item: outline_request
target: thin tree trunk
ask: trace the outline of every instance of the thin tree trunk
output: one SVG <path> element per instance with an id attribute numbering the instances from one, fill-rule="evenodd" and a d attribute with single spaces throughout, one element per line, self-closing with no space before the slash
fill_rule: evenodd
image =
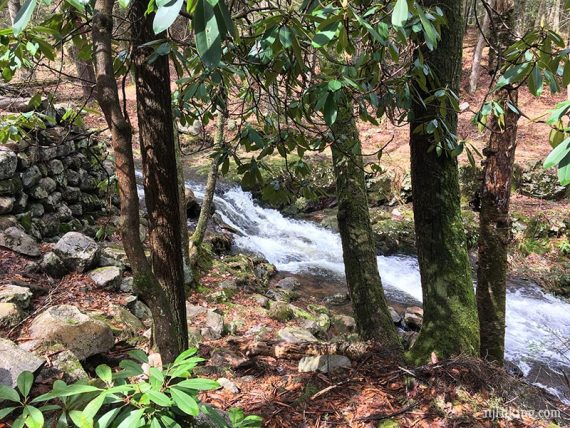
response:
<path id="1" fill-rule="evenodd" d="M 504 108 L 504 127 L 500 124 L 498 118 L 493 116 L 488 123 L 491 134 L 488 144 L 483 152 L 485 156 L 481 197 L 480 230 L 478 248 L 478 272 L 477 298 L 480 326 L 480 356 L 502 365 L 504 360 L 506 289 L 508 247 L 511 239 L 510 216 L 509 211 L 512 175 L 515 156 L 518 115 L 507 106 L 509 102 L 516 107 L 518 99 L 518 90 L 508 85 L 496 94 L 495 101 Z M 496 9 L 499 17 L 506 25 L 499 33 L 498 38 L 500 43 L 497 49 L 500 53 L 513 42 L 512 29 L 514 18 L 512 0 L 498 0 Z"/>
<path id="2" fill-rule="evenodd" d="M 144 248 L 139 236 L 140 219 L 139 214 L 139 201 L 137 192 L 132 144 L 132 131 L 129 121 L 123 114 L 119 98 L 117 85 L 114 76 L 112 43 L 113 21 L 112 15 L 114 0 L 96 0 L 92 30 L 98 102 L 103 112 L 112 135 L 112 144 L 115 157 L 115 166 L 119 189 L 121 217 L 121 235 L 124 248 L 132 268 L 135 288 L 140 297 L 149 307 L 152 313 L 154 322 L 154 339 L 165 363 L 169 362 L 179 351 L 178 340 L 179 332 L 172 327 L 173 321 L 170 301 L 153 274 L 152 269 L 146 257 Z"/>
<path id="3" fill-rule="evenodd" d="M 219 171 L 219 161 L 217 157 L 213 157 L 211 163 L 208 175 L 206 189 L 200 213 L 196 227 L 191 239 L 190 261 L 192 266 L 196 264 L 201 246 L 204 238 L 212 208 L 213 202 Z M 225 141 L 224 131 L 225 133 L 226 118 L 225 114 L 222 110 L 218 110 L 216 124 L 216 133 L 214 139 L 214 149 L 222 147 Z"/>
<path id="4" fill-rule="evenodd" d="M 189 286 L 192 282 L 193 277 L 189 254 L 190 253 L 189 244 L 189 236 L 187 222 L 185 191 L 185 182 L 181 147 L 176 125 L 174 123 L 176 158 L 176 165 L 178 181 L 179 203 L 179 213 L 181 232 L 181 246 L 183 262 L 184 282 L 185 286 Z"/>
<path id="5" fill-rule="evenodd" d="M 73 61 L 75 65 L 77 73 L 77 76 L 80 81 L 84 98 L 90 98 L 96 96 L 95 91 L 95 72 L 93 62 L 89 60 L 80 59 L 80 52 L 77 46 L 73 42 L 67 50 L 68 54 Z M 70 19 L 75 22 L 78 27 L 81 25 L 81 20 L 75 11 L 71 10 L 70 15 Z"/>
<path id="6" fill-rule="evenodd" d="M 489 31 L 490 19 L 489 15 L 485 9 L 485 13 L 478 38 L 477 44 L 474 52 L 471 72 L 469 84 L 469 91 L 471 94 L 475 92 L 477 88 L 481 70 L 482 53 L 486 44 L 486 39 L 488 35 Z M 490 7 L 493 7 L 493 1 L 491 0 L 489 2 Z"/>
<path id="7" fill-rule="evenodd" d="M 132 7 L 133 29 L 135 44 L 133 63 L 135 68 L 139 137 L 143 166 L 145 197 L 149 218 L 149 239 L 151 250 L 151 261 L 154 274 L 169 302 L 168 306 L 171 332 L 168 336 L 169 346 L 161 357 L 167 361 L 171 361 L 188 346 L 188 339 L 186 319 L 183 261 L 182 255 L 178 184 L 176 161 L 176 147 L 170 85 L 170 74 L 168 56 L 160 56 L 152 63 L 146 61 L 152 52 L 152 47 L 142 46 L 160 38 L 162 35 L 155 36 L 152 29 L 153 14 L 145 14 L 147 7 L 147 0 L 135 0 Z"/>
<path id="8" fill-rule="evenodd" d="M 443 358 L 462 353 L 476 355 L 479 349 L 479 339 L 477 311 L 460 205 L 460 197 L 457 159 L 444 150 L 439 157 L 433 147 L 435 143 L 433 136 L 417 131 L 439 115 L 439 105 L 433 104 L 426 105 L 417 99 L 412 106 L 410 129 L 411 172 L 416 239 L 423 295 L 424 315 L 423 325 L 418 338 L 411 350 L 410 358 L 416 363 L 422 364 L 428 361 L 432 353 Z M 435 88 L 448 87 L 458 93 L 462 64 L 461 59 L 463 32 L 461 0 L 423 0 L 423 5 L 429 7 L 438 6 L 445 11 L 448 22 L 442 33 L 442 39 L 434 51 L 423 50 L 422 55 L 438 80 L 434 84 Z M 446 120 L 450 133 L 457 133 L 457 113 L 450 108 Z M 432 93 L 424 93 L 420 87 L 415 88 L 425 99 Z"/>
<path id="9" fill-rule="evenodd" d="M 7 5 L 10 18 L 12 24 L 14 24 L 16 19 L 17 14 L 20 9 L 20 4 L 19 0 L 8 0 L 8 5 Z"/>
<path id="10" fill-rule="evenodd" d="M 402 346 L 392 321 L 384 294 L 378 268 L 375 243 L 370 221 L 359 135 L 353 115 L 353 102 L 345 92 L 338 103 L 338 116 L 331 128 L 334 140 L 331 146 L 332 152 L 338 202 L 338 224 L 342 242 L 345 273 L 358 331 L 364 340 L 377 340 L 396 353 L 402 353 Z"/>
<path id="11" fill-rule="evenodd" d="M 536 18 L 534 24 L 534 28 L 539 28 L 545 16 L 546 6 L 547 0 L 540 0 L 537 12 Z"/>
<path id="12" fill-rule="evenodd" d="M 553 6 L 553 8 L 551 16 L 551 21 L 552 25 L 551 29 L 556 32 L 559 32 L 560 28 L 560 20 L 561 4 L 561 0 L 555 0 Z"/>

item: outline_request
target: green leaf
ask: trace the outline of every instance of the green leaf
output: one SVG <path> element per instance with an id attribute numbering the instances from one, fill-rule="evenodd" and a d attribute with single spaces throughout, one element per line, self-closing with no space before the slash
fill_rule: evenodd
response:
<path id="1" fill-rule="evenodd" d="M 125 9 L 128 8 L 129 4 L 130 4 L 131 0 L 119 0 L 118 2 L 121 8 Z"/>
<path id="2" fill-rule="evenodd" d="M 170 0 L 162 6 L 159 6 L 157 11 L 153 20 L 153 30 L 155 34 L 159 34 L 168 29 L 174 22 L 178 16 L 184 2 L 184 0 Z"/>
<path id="3" fill-rule="evenodd" d="M 159 418 L 162 424 L 165 428 L 181 428 L 181 426 L 173 419 L 166 415 L 160 413 Z"/>
<path id="4" fill-rule="evenodd" d="M 44 424 L 44 417 L 41 411 L 35 407 L 30 405 L 24 407 L 23 415 L 25 418 L 25 423 L 28 428 L 42 428 Z"/>
<path id="5" fill-rule="evenodd" d="M 0 409 L 0 420 L 1 420 L 7 416 L 18 407 L 6 407 L 8 408 Z"/>
<path id="6" fill-rule="evenodd" d="M 171 399 L 165 394 L 159 391 L 154 390 L 150 390 L 146 393 L 150 400 L 156 404 L 163 407 L 167 407 L 171 405 L 172 403 Z"/>
<path id="7" fill-rule="evenodd" d="M 313 47 L 317 48 L 321 48 L 325 46 L 334 39 L 341 24 L 338 20 L 341 19 L 338 17 L 333 17 L 336 19 L 321 28 L 320 26 L 312 41 Z M 330 22 L 328 20 L 324 22 Z"/>
<path id="8" fill-rule="evenodd" d="M 213 7 L 208 0 L 198 0 L 194 16 L 194 27 L 196 42 L 196 46 L 199 54 L 202 61 L 207 67 L 214 68 L 220 65 L 222 54 L 221 37 L 217 21 Z"/>
<path id="9" fill-rule="evenodd" d="M 116 427 L 119 428 L 133 428 L 137 427 L 142 418 L 145 411 L 144 407 L 143 409 L 138 409 L 132 410 L 129 412 L 127 417 L 121 421 L 121 423 Z"/>
<path id="10" fill-rule="evenodd" d="M 85 5 L 89 2 L 85 0 L 66 0 L 66 2 L 76 9 L 80 11 L 80 12 L 84 12 L 85 10 Z"/>
<path id="11" fill-rule="evenodd" d="M 161 370 L 155 367 L 151 367 L 149 371 L 149 381 L 153 389 L 158 390 L 160 390 L 164 381 L 165 380 L 164 375 Z"/>
<path id="12" fill-rule="evenodd" d="M 328 126 L 332 126 L 336 121 L 338 112 L 335 97 L 333 93 L 329 93 L 326 99 L 323 111 L 323 114 L 325 121 Z"/>
<path id="13" fill-rule="evenodd" d="M 285 26 L 284 26 L 280 28 L 279 33 L 279 38 L 283 47 L 286 49 L 290 48 L 293 44 L 292 37 L 292 33 L 289 27 Z"/>
<path id="14" fill-rule="evenodd" d="M 183 412 L 191 416 L 197 416 L 199 413 L 199 409 L 198 405 L 196 401 L 193 397 L 186 393 L 174 388 L 170 388 L 169 390 L 173 400 L 178 408 Z"/>
<path id="15" fill-rule="evenodd" d="M 129 351 L 128 354 L 129 356 L 142 363 L 148 363 L 148 358 L 147 354 L 143 351 L 139 349 L 134 349 L 136 350 Z"/>
<path id="16" fill-rule="evenodd" d="M 88 403 L 83 410 L 83 414 L 88 418 L 93 419 L 102 406 L 106 398 L 106 394 L 107 393 L 103 392 L 95 398 Z"/>
<path id="17" fill-rule="evenodd" d="M 408 20 L 408 15 L 409 13 L 407 0 L 397 0 L 396 4 L 393 11 L 391 20 L 394 27 L 403 27 L 404 23 Z"/>
<path id="18" fill-rule="evenodd" d="M 97 376 L 106 383 L 111 383 L 112 381 L 112 371 L 110 367 L 104 364 L 97 366 L 95 371 L 96 371 Z"/>
<path id="19" fill-rule="evenodd" d="M 110 427 L 113 421 L 119 414 L 123 408 L 122 407 L 118 407 L 109 411 L 99 418 L 96 424 L 96 428 L 106 428 Z"/>
<path id="20" fill-rule="evenodd" d="M 55 389 L 52 391 L 42 395 L 35 398 L 32 402 L 40 402 L 45 401 L 56 398 L 62 398 L 82 394 L 92 392 L 100 391 L 100 389 L 96 387 L 90 385 L 80 384 L 73 384 L 59 389 Z"/>
<path id="21" fill-rule="evenodd" d="M 14 389 L 4 385 L 0 385 L 0 401 L 6 400 L 14 402 L 20 402 L 20 397 L 17 391 Z"/>
<path id="22" fill-rule="evenodd" d="M 340 81 L 336 80 L 332 80 L 328 82 L 328 88 L 331 92 L 335 92 L 341 89 L 342 88 L 342 84 Z"/>
<path id="23" fill-rule="evenodd" d="M 26 0 L 24 4 L 22 5 L 15 18 L 14 23 L 12 26 L 14 36 L 18 36 L 27 26 L 31 18 L 35 8 L 37 4 L 37 0 Z"/>
<path id="24" fill-rule="evenodd" d="M 175 388 L 182 388 L 195 390 L 202 391 L 212 390 L 220 388 L 220 384 L 216 381 L 210 379 L 197 378 L 193 379 L 187 379 L 172 386 Z"/>
<path id="25" fill-rule="evenodd" d="M 558 168 L 558 175 L 559 181 L 561 185 L 566 186 L 570 184 L 570 149 L 565 157 L 560 161 Z"/>
<path id="26" fill-rule="evenodd" d="M 566 138 L 563 142 L 553 149 L 544 162 L 544 168 L 549 169 L 554 167 L 558 165 L 567 155 L 570 151 L 570 138 Z"/>
<path id="27" fill-rule="evenodd" d="M 27 397 L 29 393 L 33 383 L 34 378 L 32 373 L 28 371 L 24 371 L 18 376 L 17 381 L 17 387 L 23 397 Z"/>

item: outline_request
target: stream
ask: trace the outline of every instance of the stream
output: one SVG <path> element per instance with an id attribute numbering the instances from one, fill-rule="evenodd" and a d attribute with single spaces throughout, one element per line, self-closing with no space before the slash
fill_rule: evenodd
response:
<path id="1" fill-rule="evenodd" d="M 234 243 L 238 250 L 259 254 L 276 266 L 279 272 L 287 272 L 301 279 L 302 289 L 299 294 L 311 295 L 320 298 L 347 291 L 344 275 L 341 240 L 339 234 L 314 223 L 285 217 L 278 211 L 261 207 L 253 200 L 252 195 L 235 186 L 227 187 L 218 191 L 215 197 L 216 209 L 223 221 L 238 231 Z M 564 377 L 563 371 L 570 377 L 570 303 L 544 292 L 534 283 L 523 280 L 508 280 L 506 330 L 506 360 L 519 369 L 528 381 L 545 389 L 565 402 L 570 404 L 570 389 Z M 392 305 L 402 306 L 421 305 L 422 295 L 418 263 L 414 257 L 402 256 L 379 256 L 378 261 L 380 273 L 387 298 Z M 203 196 L 204 185 L 193 181 L 185 182 L 199 199 Z"/>

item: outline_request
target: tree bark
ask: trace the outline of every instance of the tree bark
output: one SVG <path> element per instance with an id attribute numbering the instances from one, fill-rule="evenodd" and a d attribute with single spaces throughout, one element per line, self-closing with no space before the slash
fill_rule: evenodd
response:
<path id="1" fill-rule="evenodd" d="M 135 288 L 140 297 L 149 307 L 152 313 L 154 322 L 154 337 L 164 363 L 171 361 L 180 351 L 178 344 L 179 331 L 174 327 L 170 301 L 158 282 L 146 257 L 144 248 L 139 236 L 140 219 L 139 214 L 139 201 L 137 192 L 132 144 L 132 131 L 128 118 L 123 115 L 119 98 L 117 84 L 114 77 L 112 43 L 113 21 L 112 15 L 114 0 L 97 0 L 95 4 L 92 31 L 96 76 L 98 102 L 103 112 L 111 133 L 119 190 L 121 217 L 121 231 L 122 243 L 132 268 Z"/>
<path id="2" fill-rule="evenodd" d="M 353 104 L 349 95 L 345 92 L 338 103 L 338 114 L 336 122 L 330 127 L 335 141 L 331 144 L 338 202 L 338 221 L 342 244 L 346 278 L 354 312 L 358 332 L 364 340 L 376 340 L 397 353 L 402 353 L 402 346 L 392 321 L 384 294 L 377 263 L 376 248 L 369 215 L 360 139 L 353 115 Z"/>
<path id="3" fill-rule="evenodd" d="M 473 355 L 478 353 L 479 339 L 477 311 L 461 212 L 457 160 L 445 150 L 438 156 L 433 146 L 436 142 L 432 135 L 417 130 L 439 116 L 439 105 L 434 103 L 425 105 L 421 100 L 415 100 L 412 106 L 410 126 L 411 172 L 416 239 L 423 294 L 424 316 L 423 326 L 409 356 L 412 361 L 419 364 L 427 363 L 433 351 L 441 358 L 463 353 Z M 443 30 L 442 39 L 434 51 L 423 48 L 422 54 L 435 77 L 434 88 L 448 87 L 458 93 L 462 64 L 461 59 L 463 32 L 461 0 L 423 0 L 424 7 L 439 6 L 445 12 L 448 24 Z M 457 113 L 450 108 L 446 119 L 450 132 L 455 134 L 457 127 Z M 425 100 L 431 93 L 424 93 L 418 85 L 416 89 Z"/>
<path id="4" fill-rule="evenodd" d="M 512 175 L 515 156 L 518 115 L 507 106 L 509 102 L 516 107 L 518 99 L 518 90 L 508 85 L 496 94 L 495 99 L 504 109 L 504 126 L 500 125 L 499 118 L 492 116 L 488 124 L 491 135 L 488 144 L 482 152 L 485 156 L 481 196 L 480 229 L 478 246 L 477 299 L 480 327 L 480 356 L 503 366 L 504 361 L 505 321 L 507 264 L 508 248 L 511 238 L 510 216 L 509 211 Z M 496 9 L 506 26 L 498 35 L 500 44 L 497 48 L 501 53 L 513 41 L 511 24 L 514 22 L 513 3 L 507 0 L 498 0 Z"/>
<path id="5" fill-rule="evenodd" d="M 176 164 L 176 153 L 168 56 L 160 56 L 151 64 L 147 60 L 152 52 L 152 47 L 143 46 L 165 35 L 154 35 L 152 28 L 153 14 L 144 15 L 147 8 L 147 0 L 135 0 L 132 7 L 133 29 L 135 44 L 133 59 L 135 69 L 139 136 L 143 167 L 145 199 L 149 217 L 149 235 L 152 269 L 162 291 L 168 299 L 169 320 L 171 332 L 168 336 L 169 346 L 164 352 L 163 359 L 171 361 L 188 346 L 188 339 L 186 319 L 183 262 L 181 242 L 181 226 L 179 205 L 178 180 Z"/>
<path id="6" fill-rule="evenodd" d="M 76 45 L 73 42 L 68 49 L 68 54 L 74 62 L 76 69 L 78 78 L 82 87 L 83 97 L 88 99 L 97 95 L 93 92 L 96 90 L 95 86 L 95 72 L 93 62 L 88 60 L 84 60 L 80 58 L 80 51 Z M 75 21 L 78 28 L 81 24 L 81 20 L 76 11 L 71 8 L 69 12 L 71 20 Z M 77 37 L 83 37 L 82 35 Z"/>
<path id="7" fill-rule="evenodd" d="M 181 233 L 181 247 L 183 263 L 184 282 L 185 286 L 190 286 L 193 279 L 192 270 L 190 260 L 190 244 L 187 220 L 187 215 L 185 191 L 185 183 L 182 156 L 182 152 L 178 133 L 175 122 L 174 126 L 176 158 L 176 165 L 178 181 L 179 205 L 179 213 Z"/>
<path id="8" fill-rule="evenodd" d="M 476 90 L 478 85 L 478 81 L 480 76 L 481 70 L 482 53 L 486 44 L 486 39 L 489 32 L 490 19 L 489 15 L 485 9 L 485 13 L 478 38 L 477 44 L 474 52 L 471 72 L 469 84 L 469 91 L 472 95 Z M 489 6 L 493 8 L 493 1 L 491 0 L 489 2 Z"/>
<path id="9" fill-rule="evenodd" d="M 8 5 L 7 5 L 10 18 L 12 25 L 13 23 L 14 25 L 17 14 L 20 9 L 21 6 L 19 0 L 8 0 Z"/>
<path id="10" fill-rule="evenodd" d="M 219 161 L 217 157 L 213 157 L 211 161 L 210 169 L 208 175 L 205 193 L 200 213 L 196 227 L 191 239 L 190 261 L 192 266 L 196 265 L 201 245 L 204 238 L 211 212 L 219 171 Z M 216 132 L 214 139 L 214 149 L 222 147 L 224 143 L 224 135 L 226 120 L 225 113 L 219 109 L 217 113 Z"/>

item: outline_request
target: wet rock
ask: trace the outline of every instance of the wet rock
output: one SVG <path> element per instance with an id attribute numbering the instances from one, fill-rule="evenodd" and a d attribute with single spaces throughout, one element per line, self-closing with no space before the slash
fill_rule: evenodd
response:
<path id="1" fill-rule="evenodd" d="M 419 307 L 407 307 L 404 316 L 404 322 L 409 328 L 418 330 L 421 328 L 423 321 L 423 309 Z"/>
<path id="2" fill-rule="evenodd" d="M 17 227 L 11 227 L 0 233 L 0 246 L 4 247 L 21 254 L 32 257 L 37 257 L 41 254 L 39 246 L 33 238 Z"/>
<path id="3" fill-rule="evenodd" d="M 194 194 L 194 193 L 191 189 L 186 187 L 185 189 L 185 193 L 186 209 L 188 218 L 196 219 L 200 216 L 201 206 Z"/>
<path id="4" fill-rule="evenodd" d="M 17 166 L 18 160 L 16 153 L 4 147 L 0 147 L 0 180 L 11 177 L 15 174 Z"/>
<path id="5" fill-rule="evenodd" d="M 318 339 L 308 330 L 304 328 L 291 326 L 280 330 L 278 333 L 279 338 L 288 343 L 294 343 L 314 342 L 318 342 Z"/>
<path id="6" fill-rule="evenodd" d="M 240 390 L 236 385 L 235 383 L 230 380 L 226 378 L 218 378 L 217 381 L 223 389 L 232 393 L 236 394 L 240 392 Z"/>
<path id="7" fill-rule="evenodd" d="M 17 378 L 22 372 L 27 371 L 34 373 L 45 363 L 44 359 L 38 357 L 31 353 L 24 350 L 11 341 L 9 340 L 0 338 L 0 384 L 15 387 Z"/>
<path id="8" fill-rule="evenodd" d="M 61 258 L 67 269 L 77 272 L 84 272 L 92 266 L 98 261 L 99 253 L 99 248 L 96 242 L 92 239 L 78 232 L 68 232 L 58 241 L 54 248 L 54 252 Z"/>
<path id="9" fill-rule="evenodd" d="M 302 373 L 316 372 L 329 373 L 341 368 L 351 368 L 351 362 L 349 358 L 345 356 L 332 354 L 334 355 L 309 356 L 302 358 L 299 362 L 298 367 L 298 371 Z"/>
<path id="10" fill-rule="evenodd" d="M 330 296 L 328 296 L 323 299 L 325 304 L 327 304 L 333 306 L 341 306 L 346 304 L 350 302 L 350 298 L 348 294 L 349 293 L 337 293 L 337 294 Z"/>
<path id="11" fill-rule="evenodd" d="M 23 309 L 27 308 L 29 306 L 32 295 L 32 293 L 29 288 L 19 286 L 10 284 L 6 284 L 4 285 L 0 285 L 0 302 L 10 303 L 14 303 L 19 307 Z"/>
<path id="12" fill-rule="evenodd" d="M 272 319 L 282 322 L 285 322 L 292 319 L 294 316 L 294 312 L 287 303 L 278 301 L 272 303 L 268 311 L 268 316 Z"/>
<path id="13" fill-rule="evenodd" d="M 116 290 L 121 283 L 122 279 L 122 274 L 121 269 L 115 266 L 107 266 L 95 269 L 89 272 L 88 275 L 98 288 L 109 290 Z"/>
<path id="14" fill-rule="evenodd" d="M 14 303 L 0 302 L 0 327 L 5 328 L 13 327 L 17 325 L 22 321 L 24 315 L 21 309 Z"/>
<path id="15" fill-rule="evenodd" d="M 49 308 L 33 320 L 29 330 L 30 338 L 40 345 L 50 342 L 61 343 L 81 360 L 95 354 L 110 350 L 114 344 L 114 337 L 110 327 L 106 324 L 83 313 L 77 307 L 70 305 L 58 305 Z"/>

